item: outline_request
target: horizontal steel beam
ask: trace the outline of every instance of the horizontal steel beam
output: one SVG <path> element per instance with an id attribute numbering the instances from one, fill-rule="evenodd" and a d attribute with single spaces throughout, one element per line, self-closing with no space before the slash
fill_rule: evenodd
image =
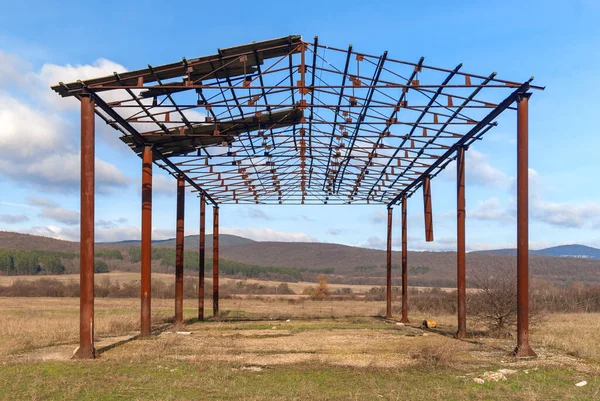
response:
<path id="1" fill-rule="evenodd" d="M 467 133 L 430 166 L 427 170 L 423 172 L 420 178 L 416 179 L 399 194 L 389 204 L 390 207 L 397 203 L 402 197 L 403 195 L 407 194 L 421 183 L 423 178 L 428 176 L 445 161 L 451 157 L 456 152 L 458 148 L 467 144 L 470 140 L 475 138 L 479 132 L 487 126 L 499 115 L 512 104 L 515 102 L 518 96 L 526 92 L 530 89 L 530 85 L 531 80 L 524 83 L 513 92 Z"/>
<path id="2" fill-rule="evenodd" d="M 146 145 L 152 145 L 145 142 L 142 135 L 136 130 L 122 117 L 109 106 L 97 95 L 91 91 L 90 92 L 91 96 L 95 99 L 96 105 L 102 109 L 106 113 L 118 123 L 134 137 L 138 141 L 141 146 Z M 211 202 L 213 205 L 218 206 L 218 203 L 196 183 L 184 173 L 171 161 L 156 148 L 153 152 L 155 156 L 153 160 L 159 159 L 172 169 L 177 174 L 181 174 L 188 183 L 202 194 L 204 194 L 207 200 Z"/>

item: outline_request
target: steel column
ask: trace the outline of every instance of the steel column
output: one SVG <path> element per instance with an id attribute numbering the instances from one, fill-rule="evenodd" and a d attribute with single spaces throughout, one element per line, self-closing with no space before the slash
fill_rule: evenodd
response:
<path id="1" fill-rule="evenodd" d="M 142 338 L 150 336 L 151 332 L 151 244 L 152 222 L 152 176 L 153 150 L 151 145 L 145 145 L 143 149 L 142 162 L 142 205 L 141 228 L 141 335 Z"/>
<path id="2" fill-rule="evenodd" d="M 525 93 L 517 97 L 517 296 L 518 300 L 517 309 L 517 346 L 514 352 L 516 357 L 536 357 L 535 353 L 529 345 L 529 301 L 528 272 L 528 178 L 528 100 L 531 94 Z"/>
<path id="3" fill-rule="evenodd" d="M 388 208 L 387 227 L 387 242 L 386 265 L 386 306 L 386 318 L 392 318 L 392 276 L 391 272 L 392 268 L 392 221 L 393 223 L 392 214 L 392 208 Z"/>
<path id="4" fill-rule="evenodd" d="M 215 206 L 213 209 L 213 317 L 218 317 L 219 311 L 219 264 L 218 260 L 219 254 L 219 243 L 218 239 L 219 221 L 219 208 Z"/>
<path id="5" fill-rule="evenodd" d="M 80 97 L 81 103 L 81 167 L 80 230 L 80 344 L 74 355 L 75 358 L 88 359 L 97 357 L 94 345 L 94 224 L 95 176 L 95 148 L 94 101 L 90 95 L 85 94 Z"/>
<path id="6" fill-rule="evenodd" d="M 200 199 L 200 222 L 199 245 L 199 274 L 198 297 L 198 320 L 203 322 L 204 318 L 204 314 L 205 270 L 205 218 L 206 200 L 203 194 Z"/>
<path id="7" fill-rule="evenodd" d="M 457 301 L 458 329 L 456 335 L 457 338 L 462 339 L 467 337 L 466 324 L 466 252 L 465 229 L 466 208 L 465 197 L 465 147 L 461 146 L 457 148 Z"/>
<path id="8" fill-rule="evenodd" d="M 407 270 L 408 272 L 407 253 L 407 196 L 403 194 L 402 199 L 402 222 L 401 226 L 402 236 L 402 245 L 401 249 L 402 255 L 402 314 L 401 323 L 409 323 L 408 314 L 408 277 Z"/>
<path id="9" fill-rule="evenodd" d="M 426 242 L 431 242 L 434 240 L 433 231 L 432 204 L 431 206 L 431 197 L 430 176 L 423 177 L 423 187 L 422 185 L 423 192 L 424 206 L 425 228 L 425 232 Z"/>
<path id="10" fill-rule="evenodd" d="M 175 325 L 179 326 L 183 324 L 183 292 L 184 246 L 184 223 L 185 201 L 185 180 L 183 174 L 177 176 L 177 212 L 176 235 L 176 254 L 175 273 L 176 277 L 175 286 Z"/>

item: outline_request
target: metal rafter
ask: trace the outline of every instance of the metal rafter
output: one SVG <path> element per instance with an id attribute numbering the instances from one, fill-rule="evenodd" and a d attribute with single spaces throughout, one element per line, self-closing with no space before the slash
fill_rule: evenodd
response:
<path id="1" fill-rule="evenodd" d="M 425 65 L 422 58 L 417 62 L 405 62 L 386 56 L 375 56 L 355 51 L 352 46 L 342 49 L 321 45 L 316 37 L 313 42 L 303 42 L 299 35 L 219 50 L 216 54 L 145 69 L 120 73 L 106 77 L 58 85 L 52 88 L 62 96 L 92 95 L 97 101 L 96 113 L 108 124 L 122 133 L 122 139 L 139 155 L 145 145 L 152 145 L 155 153 L 155 163 L 173 175 L 183 174 L 187 186 L 211 203 L 308 204 L 393 204 L 418 189 L 424 176 L 434 177 L 453 160 L 456 146 L 469 146 L 495 125 L 495 118 L 504 110 L 514 110 L 514 93 L 543 88 L 524 83 L 464 72 L 460 66 L 450 69 Z M 351 61 L 355 58 L 357 69 L 350 72 Z"/>

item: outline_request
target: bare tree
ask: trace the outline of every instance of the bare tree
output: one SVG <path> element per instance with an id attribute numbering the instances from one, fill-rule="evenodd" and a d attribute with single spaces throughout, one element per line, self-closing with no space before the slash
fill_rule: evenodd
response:
<path id="1" fill-rule="evenodd" d="M 474 274 L 473 283 L 478 291 L 470 295 L 469 303 L 470 315 L 488 327 L 491 333 L 499 335 L 504 335 L 509 333 L 509 329 L 516 325 L 517 315 L 517 293 L 516 270 L 509 268 L 502 268 L 498 267 L 493 272 L 487 273 L 480 273 Z"/>

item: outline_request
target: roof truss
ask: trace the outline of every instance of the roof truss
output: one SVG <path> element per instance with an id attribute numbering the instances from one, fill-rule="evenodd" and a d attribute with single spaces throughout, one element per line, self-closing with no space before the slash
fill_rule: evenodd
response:
<path id="1" fill-rule="evenodd" d="M 189 186 L 215 204 L 235 203 L 283 204 L 395 204 L 405 196 L 411 196 L 422 184 L 424 177 L 434 177 L 452 161 L 459 146 L 469 146 L 496 125 L 495 119 L 506 109 L 510 109 L 517 96 L 531 89 L 544 89 L 531 85 L 531 80 L 516 82 L 497 78 L 495 74 L 479 75 L 462 72 L 462 65 L 447 69 L 424 65 L 423 58 L 414 63 L 391 59 L 386 52 L 377 56 L 357 52 L 351 47 L 340 49 L 321 45 L 317 38 L 310 44 L 297 35 L 219 50 L 213 55 L 99 78 L 54 86 L 55 91 L 65 97 L 92 94 L 96 100 L 97 114 L 122 134 L 121 139 L 139 155 L 145 145 L 153 145 L 156 163 L 173 174 L 183 174 Z"/>

